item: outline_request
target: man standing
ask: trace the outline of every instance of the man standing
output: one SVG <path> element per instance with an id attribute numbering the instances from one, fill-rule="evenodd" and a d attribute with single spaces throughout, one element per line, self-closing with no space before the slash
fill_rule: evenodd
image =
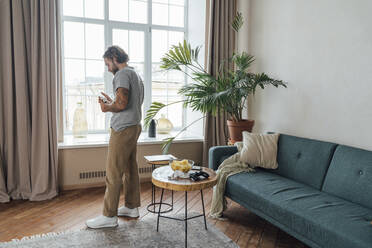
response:
<path id="1" fill-rule="evenodd" d="M 141 107 L 143 103 L 144 93 L 144 88 L 142 80 L 136 71 L 131 67 L 127 63 L 129 59 L 128 55 L 119 46 L 110 46 L 103 56 L 104 60 L 109 72 L 114 73 L 113 84 L 113 92 L 116 98 L 113 100 L 106 94 L 102 92 L 102 94 L 105 98 L 99 97 L 98 101 L 101 107 L 102 112 L 112 112 L 111 125 L 111 133 L 109 143 L 106 167 L 106 189 L 104 199 L 103 215 L 97 217 L 86 221 L 86 225 L 91 228 L 116 227 L 118 224 L 117 216 L 139 217 L 138 207 L 140 206 L 140 189 L 138 169 L 138 165 L 136 160 L 137 142 L 139 136 L 141 132 Z M 123 183 L 124 188 L 125 206 L 118 208 L 120 196 L 120 190 Z"/>

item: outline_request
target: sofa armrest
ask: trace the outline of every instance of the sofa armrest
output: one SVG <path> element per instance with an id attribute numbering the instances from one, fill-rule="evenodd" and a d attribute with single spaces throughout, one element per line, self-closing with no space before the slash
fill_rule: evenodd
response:
<path id="1" fill-rule="evenodd" d="M 214 169 L 212 170 L 217 170 L 219 165 L 228 157 L 238 152 L 238 148 L 235 146 L 214 146 L 209 149 L 209 168 Z"/>

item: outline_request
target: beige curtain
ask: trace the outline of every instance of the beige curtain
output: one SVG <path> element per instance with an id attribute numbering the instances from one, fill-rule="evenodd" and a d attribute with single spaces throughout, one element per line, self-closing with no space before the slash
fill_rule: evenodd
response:
<path id="1" fill-rule="evenodd" d="M 60 69 L 59 59 L 58 10 L 58 0 L 0 0 L 0 121 L 0 151 L 2 159 L 0 170 L 0 202 L 6 202 L 10 199 L 17 199 L 42 200 L 51 198 L 57 195 L 58 188 L 57 138 L 57 88 Z"/>
<path id="2" fill-rule="evenodd" d="M 8 194 L 6 192 L 6 188 L 4 180 L 1 180 L 4 178 L 3 163 L 1 152 L 0 150 L 0 202 L 8 202 L 10 200 Z"/>
<path id="3" fill-rule="evenodd" d="M 237 8 L 236 0 L 207 0 L 207 17 L 206 26 L 207 33 L 206 48 L 206 67 L 209 73 L 216 75 L 218 71 L 220 63 L 223 61 L 227 61 L 233 54 L 235 47 L 235 34 L 231 26 L 231 24 L 236 14 Z M 208 152 L 210 147 L 220 145 L 227 145 L 228 133 L 226 122 L 227 118 L 227 113 L 221 113 L 215 117 L 208 115 L 205 121 L 203 156 L 203 165 L 207 167 L 208 159 Z M 229 66 L 227 62 L 225 65 Z"/>

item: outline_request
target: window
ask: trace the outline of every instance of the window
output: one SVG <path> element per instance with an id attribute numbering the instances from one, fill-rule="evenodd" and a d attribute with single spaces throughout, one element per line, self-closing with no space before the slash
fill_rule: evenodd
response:
<path id="1" fill-rule="evenodd" d="M 183 99 L 177 93 L 179 88 L 187 82 L 186 76 L 178 72 L 160 72 L 160 60 L 170 47 L 188 37 L 187 28 L 187 0 L 61 0 L 62 22 L 63 86 L 64 134 L 72 133 L 72 129 L 74 112 L 78 102 L 82 102 L 87 114 L 88 127 L 89 133 L 95 133 L 106 132 L 110 126 L 110 113 L 106 114 L 101 112 L 97 99 L 101 92 L 112 94 L 112 81 L 113 75 L 106 70 L 102 56 L 106 48 L 111 45 L 119 45 L 128 53 L 130 58 L 129 65 L 135 67 L 143 79 L 145 87 L 145 95 L 143 109 L 144 116 L 152 101 L 159 101 L 165 103 L 175 102 Z M 180 103 L 172 105 L 161 112 L 173 123 L 175 131 L 180 129 L 186 125 L 186 119 L 187 112 Z"/>

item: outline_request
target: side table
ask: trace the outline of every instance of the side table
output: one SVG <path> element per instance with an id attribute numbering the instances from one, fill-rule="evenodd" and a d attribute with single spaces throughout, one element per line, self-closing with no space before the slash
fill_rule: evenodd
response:
<path id="1" fill-rule="evenodd" d="M 194 218 L 200 217 L 204 217 L 204 221 L 205 229 L 207 229 L 207 225 L 206 220 L 204 204 L 203 191 L 201 190 L 212 187 L 217 183 L 217 175 L 212 169 L 203 167 L 203 171 L 207 172 L 209 174 L 209 178 L 205 180 L 194 182 L 189 179 L 172 180 L 168 178 L 173 172 L 170 166 L 164 166 L 154 170 L 152 174 L 152 183 L 162 189 L 160 204 L 158 212 L 157 225 L 157 231 L 159 231 L 159 221 L 160 217 L 165 218 L 181 221 L 185 221 L 185 247 L 187 247 L 187 221 Z M 183 219 L 170 217 L 170 216 L 161 215 L 161 208 L 163 204 L 163 197 L 164 189 L 180 191 L 185 191 L 185 216 Z M 190 217 L 188 217 L 187 212 L 187 195 L 188 191 L 194 191 L 200 189 L 203 214 Z"/>

